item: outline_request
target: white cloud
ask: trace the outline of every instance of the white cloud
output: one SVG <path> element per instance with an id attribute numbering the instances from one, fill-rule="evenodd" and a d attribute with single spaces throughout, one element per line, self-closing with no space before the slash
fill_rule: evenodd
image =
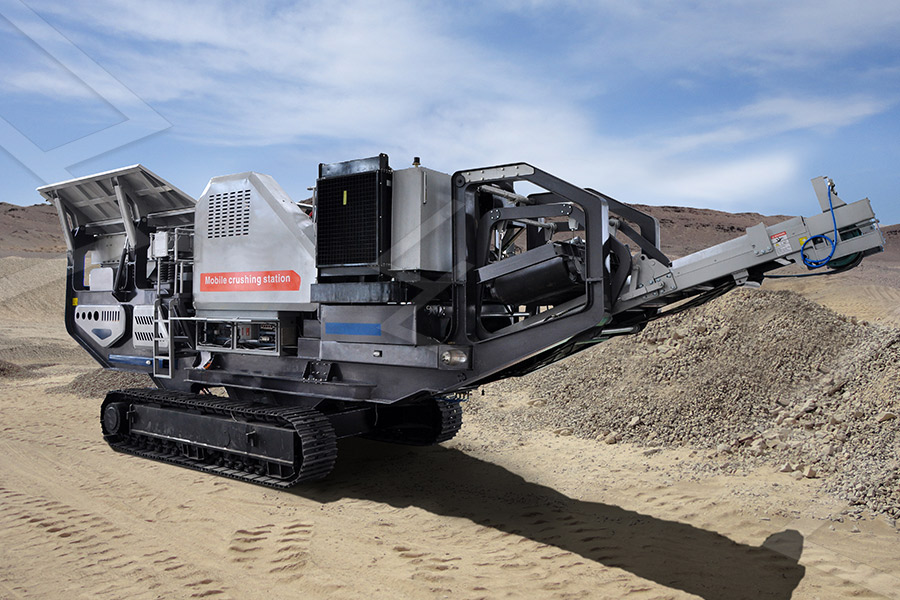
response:
<path id="1" fill-rule="evenodd" d="M 770 131 L 774 133 L 802 129 L 841 127 L 853 124 L 865 118 L 885 111 L 892 103 L 888 101 L 859 96 L 840 98 L 830 96 L 818 98 L 795 98 L 785 97 L 765 99 L 742 108 L 734 114 L 738 120 L 765 122 L 770 123 Z"/>
<path id="2" fill-rule="evenodd" d="M 630 2 L 607 0 L 592 2 L 574 1 L 532 3 L 532 9 L 559 10 L 561 3 L 581 13 L 582 18 L 576 21 L 580 40 L 579 54 L 584 61 L 659 72 L 674 68 L 700 72 L 710 69 L 743 72 L 753 75 L 774 70 L 822 68 L 822 86 L 827 89 L 836 56 L 844 56 L 857 50 L 885 44 L 896 48 L 900 13 L 894 0 L 869 0 L 865 2 L 848 2 L 844 0 L 787 0 L 780 2 L 736 0 L 682 3 L 665 0 L 637 0 Z M 506 2 L 512 11 L 515 3 Z"/>
<path id="3" fill-rule="evenodd" d="M 774 153 L 718 163 L 708 163 L 701 166 L 693 165 L 680 172 L 670 168 L 665 178 L 655 181 L 652 187 L 663 198 L 672 198 L 675 204 L 693 204 L 699 200 L 723 210 L 734 210 L 750 199 L 758 198 L 761 206 L 764 195 L 775 193 L 797 179 L 799 171 L 797 158 L 788 153 Z"/>
<path id="4" fill-rule="evenodd" d="M 748 142 L 774 137 L 793 132 L 810 130 L 816 132 L 829 133 L 836 129 L 857 123 L 864 119 L 884 112 L 895 104 L 887 100 L 860 96 L 852 96 L 845 98 L 820 98 L 776 97 L 763 99 L 733 110 L 729 110 L 697 120 L 689 127 L 691 132 L 681 135 L 674 135 L 662 139 L 663 146 L 671 153 L 689 152 L 701 148 L 731 147 Z"/>

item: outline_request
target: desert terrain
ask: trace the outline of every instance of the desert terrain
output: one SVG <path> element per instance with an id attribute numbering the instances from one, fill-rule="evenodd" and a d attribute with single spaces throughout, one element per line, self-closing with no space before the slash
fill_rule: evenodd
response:
<path id="1" fill-rule="evenodd" d="M 900 417 L 900 227 L 886 228 L 887 250 L 851 272 L 824 278 L 767 281 L 760 290 L 738 290 L 693 311 L 653 323 L 639 335 L 613 340 L 528 376 L 483 387 L 465 405 L 464 427 L 454 440 L 434 448 L 408 448 L 361 440 L 342 440 L 336 470 L 324 481 L 280 492 L 115 453 L 101 439 L 98 412 L 106 389 L 146 384 L 141 376 L 101 371 L 63 330 L 65 260 L 55 214 L 48 206 L 0 208 L 0 599 L 301 598 L 305 599 L 684 598 L 900 598 Z M 780 219 L 691 209 L 652 208 L 662 224 L 664 251 L 675 257 L 741 234 L 746 226 Z"/>

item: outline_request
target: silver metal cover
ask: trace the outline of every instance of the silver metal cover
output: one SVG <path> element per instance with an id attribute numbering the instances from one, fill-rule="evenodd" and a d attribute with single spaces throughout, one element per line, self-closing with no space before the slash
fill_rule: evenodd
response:
<path id="1" fill-rule="evenodd" d="M 125 309 L 119 305 L 78 305 L 75 310 L 74 320 L 78 329 L 88 336 L 102 347 L 109 347 L 123 337 L 126 329 L 126 316 Z"/>
<path id="2" fill-rule="evenodd" d="M 116 181 L 122 186 L 126 197 L 130 199 L 134 218 L 145 217 L 168 226 L 190 225 L 193 219 L 192 212 L 196 201 L 190 196 L 139 164 L 106 172 L 49 185 L 38 188 L 40 194 L 63 210 L 71 220 L 72 228 L 89 226 L 94 233 L 119 233 L 125 230 L 114 186 Z"/>
<path id="3" fill-rule="evenodd" d="M 310 285 L 316 281 L 315 250 L 315 227 L 312 221 L 270 176 L 251 172 L 212 178 L 197 204 L 195 218 L 193 295 L 198 316 L 239 316 L 247 312 L 300 311 L 315 310 L 317 305 L 310 302 Z"/>
<path id="4" fill-rule="evenodd" d="M 90 270 L 88 277 L 89 277 L 89 283 L 88 288 L 92 291 L 113 291 L 114 287 L 114 270 L 109 267 L 97 267 Z"/>
<path id="5" fill-rule="evenodd" d="M 421 167 L 414 167 L 393 172 L 391 269 L 397 271 L 424 271 L 449 272 L 452 267 L 452 245 L 451 190 L 450 175 Z"/>

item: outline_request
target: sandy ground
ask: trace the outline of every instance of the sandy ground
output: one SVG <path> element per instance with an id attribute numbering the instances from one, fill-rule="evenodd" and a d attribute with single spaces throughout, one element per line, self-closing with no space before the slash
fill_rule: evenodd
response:
<path id="1" fill-rule="evenodd" d="M 481 418 L 468 421 L 456 439 L 438 448 L 413 449 L 357 440 L 342 441 L 337 470 L 325 481 L 288 492 L 271 490 L 118 454 L 102 443 L 97 415 L 100 400 L 55 390 L 96 367 L 63 332 L 61 321 L 63 259 L 0 258 L 0 358 L 25 368 L 19 377 L 0 377 L 0 598 L 356 598 L 821 598 L 900 598 L 900 535 L 883 518 L 838 522 L 825 518 L 844 509 L 838 500 L 821 492 L 818 480 L 793 481 L 768 467 L 739 476 L 701 477 L 691 466 L 714 459 L 687 447 L 649 452 L 626 443 L 613 445 L 546 432 L 506 432 Z M 889 285 L 863 291 L 834 285 L 805 292 L 860 318 L 894 319 L 900 293 Z"/>

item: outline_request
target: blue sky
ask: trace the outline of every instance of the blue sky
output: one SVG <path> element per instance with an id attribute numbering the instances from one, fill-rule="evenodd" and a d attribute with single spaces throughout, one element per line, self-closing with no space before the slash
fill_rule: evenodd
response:
<path id="1" fill-rule="evenodd" d="M 693 206 L 774 214 L 811 214 L 819 210 L 809 180 L 818 175 L 832 176 L 844 201 L 869 196 L 883 223 L 900 223 L 900 6 L 895 0 L 671 1 L 548 1 L 236 2 L 0 0 L 0 164 L 4 186 L 0 200 L 25 205 L 39 202 L 35 186 L 140 162 L 191 195 L 198 196 L 211 176 L 249 170 L 271 174 L 298 201 L 315 182 L 316 164 L 387 153 L 394 167 L 404 167 L 419 155 L 425 165 L 445 172 L 522 160 L 583 186 L 592 186 L 625 202 Z"/>

